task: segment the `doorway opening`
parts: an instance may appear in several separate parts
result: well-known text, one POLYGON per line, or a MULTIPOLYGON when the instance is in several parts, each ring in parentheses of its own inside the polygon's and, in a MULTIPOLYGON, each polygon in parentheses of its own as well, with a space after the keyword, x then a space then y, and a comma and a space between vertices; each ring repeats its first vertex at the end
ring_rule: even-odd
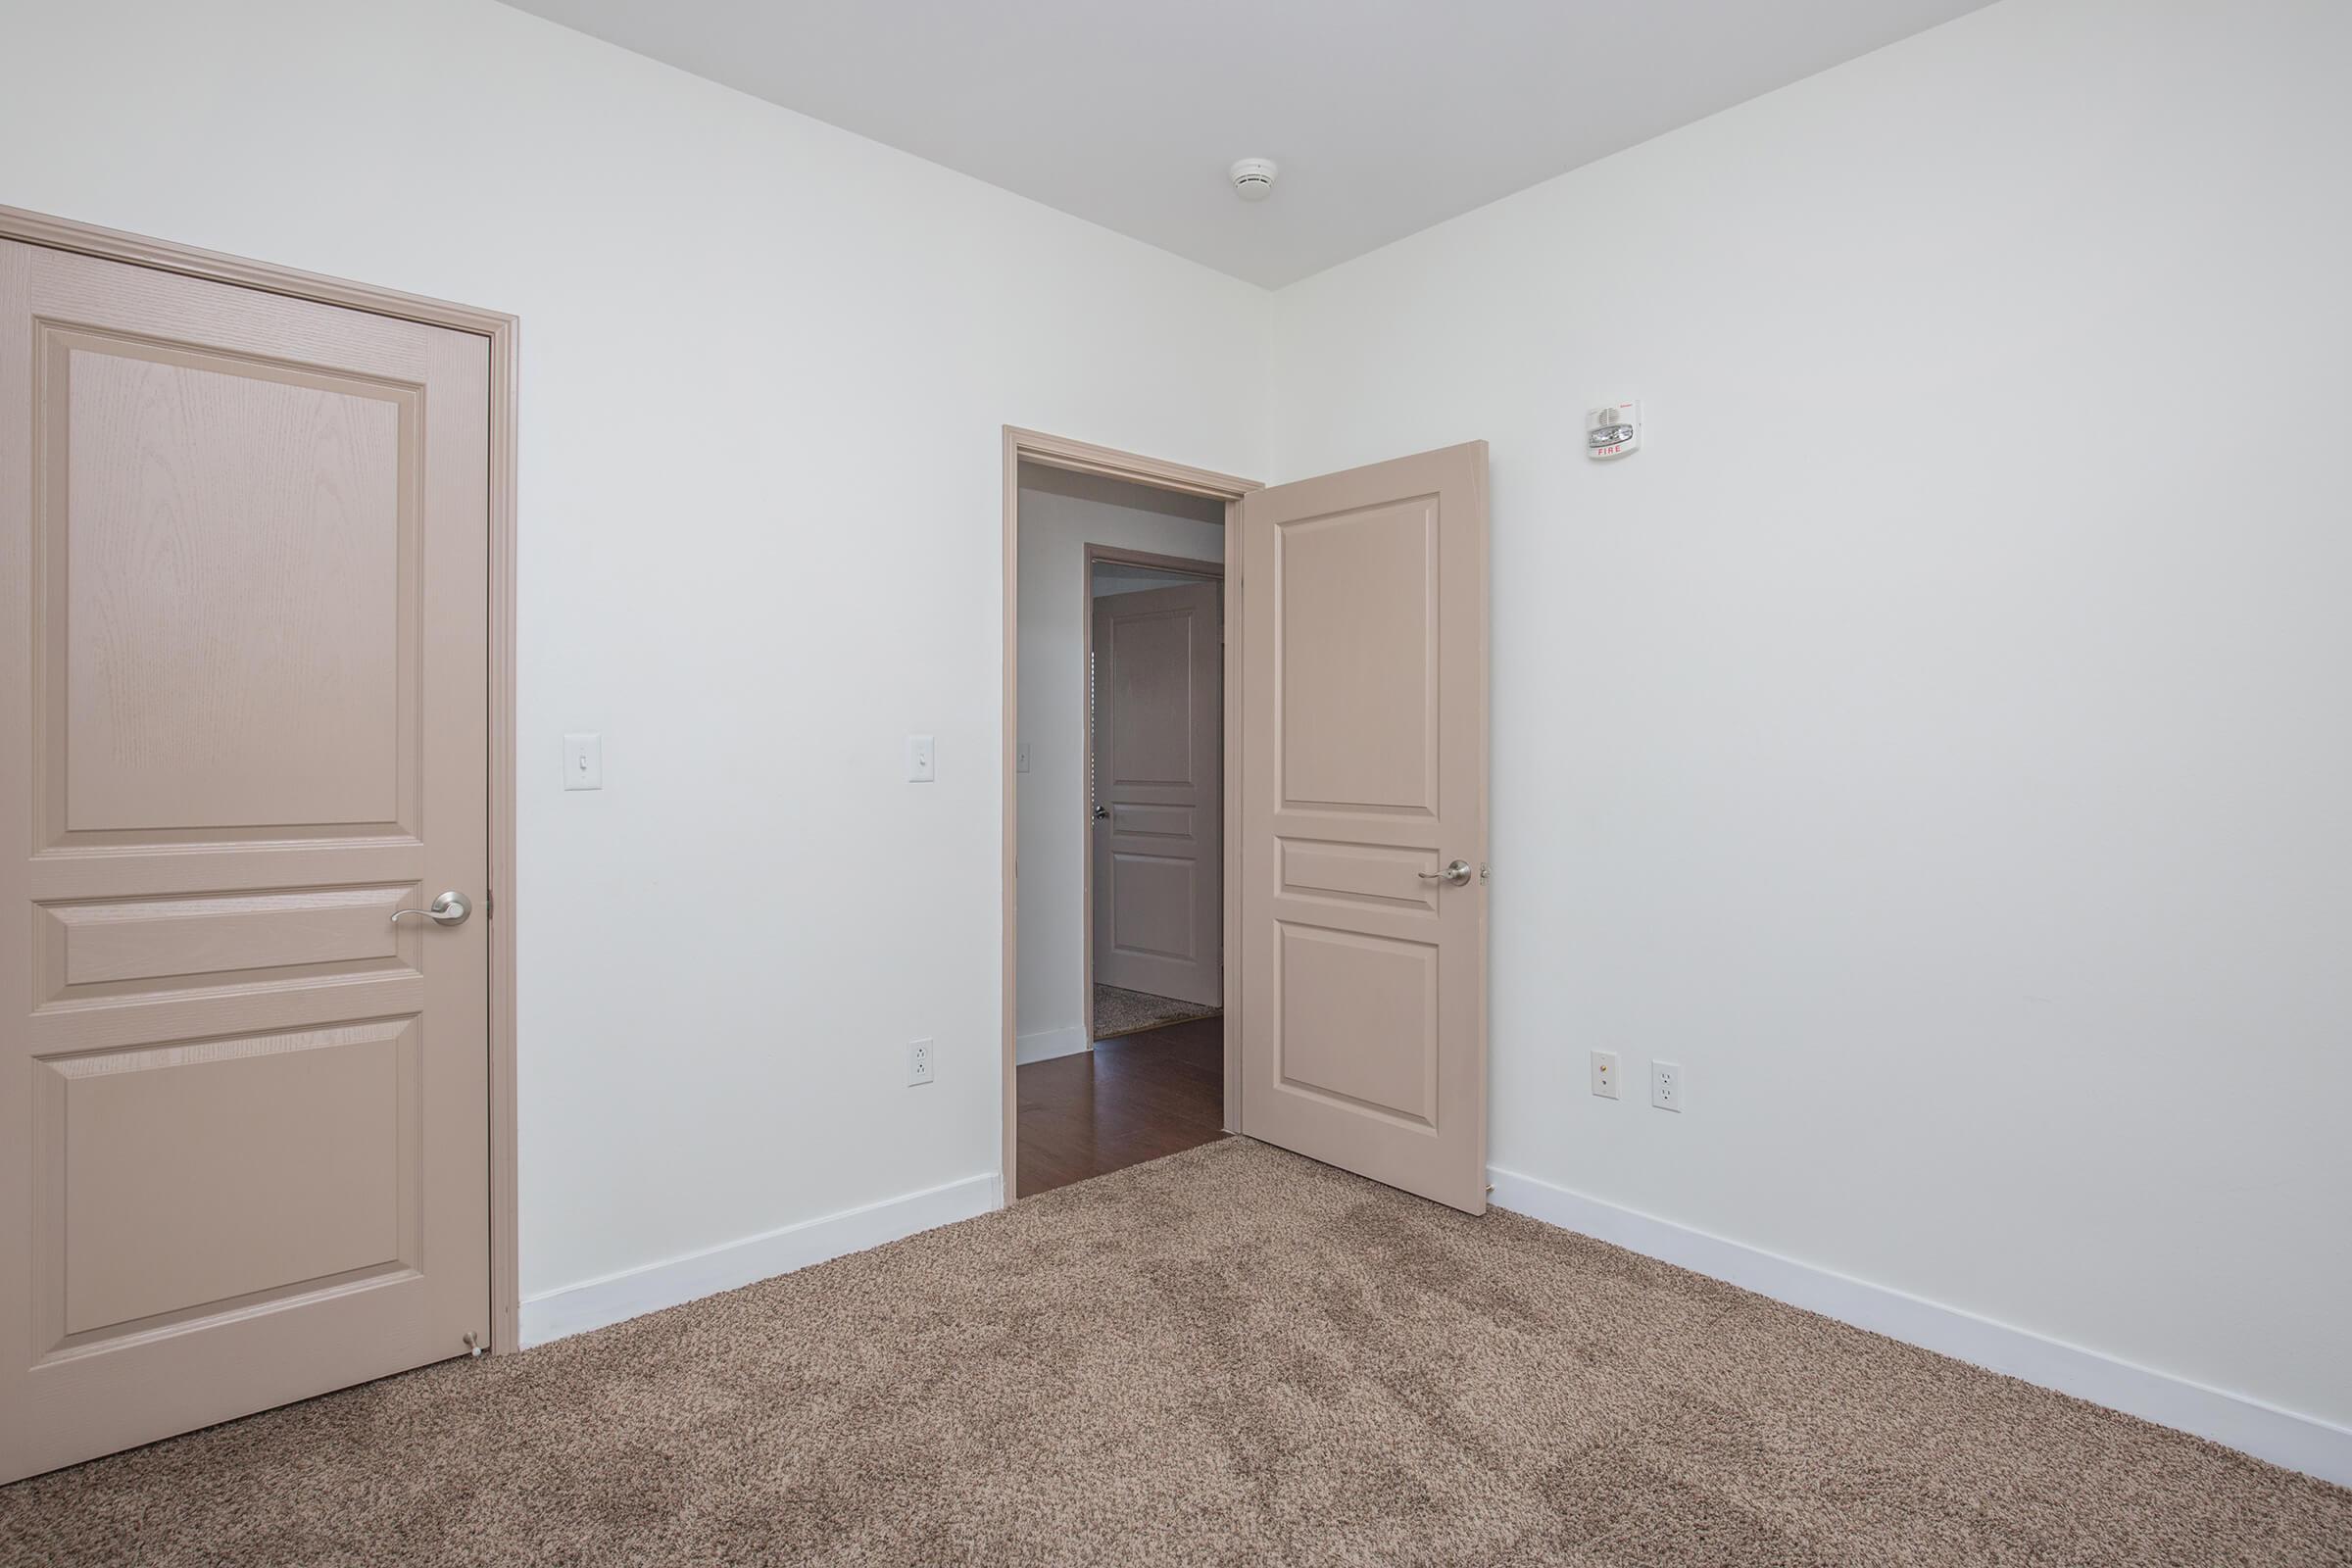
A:
MULTIPOLYGON (((1065 531, 1065 564, 1049 569, 1047 512, 1073 498, 1158 515, 1183 509, 1153 491, 1218 502, 1224 520, 1196 516, 1225 573, 1217 610, 1194 620, 1221 619, 1222 675, 1193 674, 1189 690, 1221 689, 1221 719, 1187 720, 1220 735, 1217 955, 1222 1090, 1215 1124, 1476 1214, 1487 1207, 1487 448, 1475 441, 1271 487, 1009 428, 1004 440, 1004 674, 1003 922, 1003 1194, 1009 1200, 1056 1184, 1044 1153, 1047 1121, 1024 1116, 1023 1035, 1033 1066, 1084 1052, 1085 1103, 1069 1106, 1070 1182, 1170 1152, 1130 1137, 1143 1097, 1114 1081, 1119 1046, 1099 1048, 1092 974, 1052 976, 1080 948, 1051 925, 1089 913, 1071 895, 1100 833, 1120 827, 1120 794, 1090 795, 1078 732, 1098 727, 1067 646, 1097 614, 1088 543, 1177 558, 1147 564, 1203 578, 1210 549, 1168 550, 1080 526, 1065 531), (1038 692, 1037 670, 1072 683, 1055 699, 1038 692), (1086 1022, 1055 1022, 1051 1008, 1085 1008, 1086 1022)), ((1162 735, 1110 772, 1193 793, 1126 797, 1134 839, 1113 838, 1105 853, 1165 861, 1206 784, 1205 744, 1172 747, 1162 735)), ((1181 999, 1184 964, 1203 962, 1213 944, 1173 919, 1114 932, 1108 945, 1161 964, 1138 990, 1181 999)), ((1186 881, 1162 863, 1136 886, 1186 881)), ((1124 694, 1116 662, 1101 682, 1124 694)), ((1152 638, 1206 654, 1161 628, 1152 638)))
POLYGON ((1229 743, 1225 629, 1233 607, 1226 576, 1226 510, 1250 483, 1018 432, 1007 432, 1007 813, 1005 1199, 1010 1201, 1215 1140, 1238 1126, 1238 1062, 1229 1047, 1227 814, 1234 755, 1229 743))

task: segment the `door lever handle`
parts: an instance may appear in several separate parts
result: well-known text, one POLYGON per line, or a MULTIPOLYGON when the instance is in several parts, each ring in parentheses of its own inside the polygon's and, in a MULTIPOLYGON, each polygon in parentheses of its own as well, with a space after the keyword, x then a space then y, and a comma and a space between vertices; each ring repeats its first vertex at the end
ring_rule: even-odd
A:
POLYGON ((1473 870, 1467 860, 1455 859, 1440 872, 1416 872, 1417 879, 1446 882, 1455 886, 1466 886, 1472 878, 1473 870))
POLYGON ((427 908, 404 908, 393 911, 390 922, 396 925, 403 917, 412 915, 423 917, 443 926, 455 926, 465 923, 470 912, 470 905, 463 894, 454 890, 442 892, 427 908))

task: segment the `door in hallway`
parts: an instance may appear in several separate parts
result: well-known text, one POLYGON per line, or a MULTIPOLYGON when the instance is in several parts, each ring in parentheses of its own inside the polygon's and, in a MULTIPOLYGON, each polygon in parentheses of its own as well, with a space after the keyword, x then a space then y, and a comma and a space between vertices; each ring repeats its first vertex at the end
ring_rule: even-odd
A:
POLYGON ((486 338, 65 251, 0 241, 0 1480, 25 1475, 458 1353, 490 1329, 486 884, 489 393, 486 338), (415 916, 447 890, 472 906, 465 921, 415 916))
POLYGON ((1254 492, 1240 503, 1242 746, 1241 864, 1242 1130, 1250 1135, 1475 1213, 1485 1208, 1487 787, 1486 447, 1479 442, 1254 492))
POLYGON ((1103 596, 1093 601, 1092 948, 1095 981, 1212 1007, 1222 1001, 1222 621, 1219 583, 1206 581, 1103 596))

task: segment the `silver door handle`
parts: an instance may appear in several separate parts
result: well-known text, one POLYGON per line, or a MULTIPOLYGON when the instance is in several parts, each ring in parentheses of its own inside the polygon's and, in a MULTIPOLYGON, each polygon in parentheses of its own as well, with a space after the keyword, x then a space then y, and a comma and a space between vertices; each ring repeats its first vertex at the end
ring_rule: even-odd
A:
POLYGON ((1415 873, 1419 879, 1444 881, 1455 886, 1468 885, 1474 870, 1466 860, 1455 859, 1440 872, 1427 872, 1415 873))
POLYGON ((442 892, 427 908, 404 908, 393 911, 390 921, 396 925, 403 916, 415 915, 423 917, 443 926, 455 926, 465 923, 470 912, 470 905, 463 894, 454 890, 442 892))

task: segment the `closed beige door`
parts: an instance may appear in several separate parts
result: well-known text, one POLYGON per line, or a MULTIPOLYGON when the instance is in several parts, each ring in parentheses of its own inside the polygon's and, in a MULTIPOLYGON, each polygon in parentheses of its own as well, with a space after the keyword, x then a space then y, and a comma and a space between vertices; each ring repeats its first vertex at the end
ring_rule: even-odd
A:
POLYGON ((1093 939, 1094 978, 1101 983, 1214 1006, 1222 994, 1222 624, 1219 584, 1204 582, 1117 594, 1096 599, 1093 617, 1094 696, 1093 939))
POLYGON ((488 1328, 486 794, 487 341, 475 336, 58 251, 0 241, 0 1479, 22 1476, 454 1354, 488 1328), (465 924, 392 918, 448 889, 474 905, 465 924))
POLYGON ((1240 688, 1243 707, 1242 876, 1243 1132, 1476 1214, 1485 1208, 1487 803, 1486 445, 1476 443, 1251 493, 1239 506, 1243 581, 1240 688))

